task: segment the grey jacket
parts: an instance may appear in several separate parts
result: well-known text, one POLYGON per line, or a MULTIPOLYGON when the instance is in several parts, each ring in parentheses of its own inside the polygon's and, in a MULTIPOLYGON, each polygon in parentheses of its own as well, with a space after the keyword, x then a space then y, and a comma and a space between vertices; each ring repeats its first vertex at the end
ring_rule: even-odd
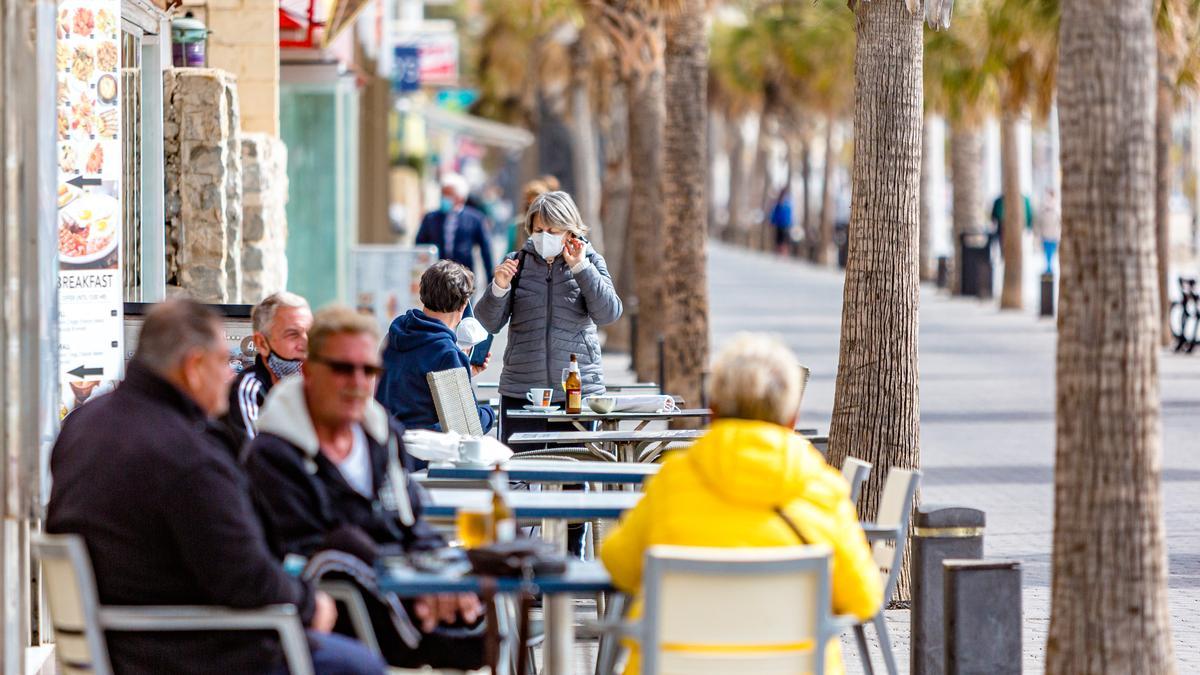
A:
MULTIPOLYGON (((588 244, 585 256, 591 264, 574 276, 560 255, 550 265, 535 252, 532 242, 527 242, 515 293, 511 288, 503 297, 496 297, 490 284, 474 308, 475 316, 489 332, 496 333, 508 322, 509 336, 504 358, 499 390, 503 396, 523 398, 530 388, 549 387, 555 389, 555 400, 562 400, 561 370, 568 367, 571 353, 578 355, 584 396, 599 395, 605 391, 597 326, 609 324, 620 318, 623 308, 603 258, 588 244)), ((518 253, 510 253, 508 259, 516 258, 518 253)))

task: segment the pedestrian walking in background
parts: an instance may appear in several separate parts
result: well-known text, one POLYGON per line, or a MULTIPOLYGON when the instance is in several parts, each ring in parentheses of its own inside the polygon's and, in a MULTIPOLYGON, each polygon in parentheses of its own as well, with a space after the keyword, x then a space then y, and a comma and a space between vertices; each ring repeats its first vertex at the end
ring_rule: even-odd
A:
POLYGON ((770 222, 773 227, 776 252, 782 256, 787 256, 791 245, 791 232, 793 224, 793 210, 789 190, 786 186, 781 192, 775 203, 770 216, 770 222))
POLYGON ((256 432, 255 426, 260 407, 273 385, 283 378, 299 372, 307 351, 307 332, 312 323, 312 314, 308 302, 301 296, 286 291, 269 295, 250 312, 256 353, 254 365, 238 375, 230 389, 228 411, 222 419, 239 438, 253 438, 256 432))
MULTIPOLYGON (((214 419, 226 408, 231 373, 221 317, 207 306, 185 299, 171 299, 148 311, 124 382, 112 393, 83 406, 65 420, 51 457, 52 489, 46 521, 47 532, 81 534, 91 559, 101 605, 191 605, 255 609, 278 604, 292 604, 308 627, 316 673, 383 674, 383 663, 360 644, 329 633, 338 616, 332 599, 282 570, 282 549, 275 546, 273 523, 255 508, 249 479, 236 457, 240 442, 214 419)), ((114 672, 127 674, 194 673, 285 673, 280 646, 274 636, 250 632, 117 632, 105 635, 114 672)))
POLYGON ((558 179, 552 175, 545 175, 526 183, 523 189, 523 202, 520 211, 515 214, 509 228, 507 249, 508 253, 519 251, 525 244, 528 234, 526 219, 529 208, 535 198, 546 192, 557 191, 561 188, 558 179))
POLYGON ((493 275, 494 265, 491 249, 490 234, 485 215, 476 209, 467 205, 469 186, 465 178, 458 174, 451 173, 445 175, 441 180, 442 196, 439 209, 424 216, 416 238, 415 244, 430 244, 438 247, 440 259, 448 259, 459 263, 469 270, 475 271, 475 249, 478 247, 487 279, 493 275))
POLYGON ((1046 192, 1042 200, 1035 223, 1035 232, 1042 242, 1046 265, 1045 274, 1053 274, 1053 261, 1056 254, 1061 233, 1061 215, 1060 206, 1055 189, 1051 186, 1046 192))

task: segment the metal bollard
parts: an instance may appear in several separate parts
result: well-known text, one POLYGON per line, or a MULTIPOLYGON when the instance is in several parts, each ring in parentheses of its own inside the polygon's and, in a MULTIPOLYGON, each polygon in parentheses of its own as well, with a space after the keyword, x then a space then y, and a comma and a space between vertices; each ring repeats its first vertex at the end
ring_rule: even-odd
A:
POLYGON ((1020 563, 1016 561, 948 560, 943 562, 945 577, 945 675, 1020 675, 1022 671, 1022 608, 1020 563))
POLYGON ((937 261, 936 287, 940 289, 946 288, 949 282, 949 260, 947 256, 938 256, 937 261))
POLYGON ((940 675, 945 672, 944 661, 945 640, 943 614, 943 561, 947 559, 978 559, 983 557, 983 538, 985 523, 985 512, 977 509, 952 505, 920 504, 914 515, 914 531, 911 539, 912 603, 910 617, 911 648, 910 653, 910 671, 912 675, 940 675))
POLYGON ((665 394, 669 391, 667 387, 665 362, 666 340, 665 336, 659 335, 657 339, 658 379, 659 388, 661 393, 665 394))
POLYGON ((1040 316, 1045 317, 1052 317, 1055 313, 1055 296, 1054 289, 1055 285, 1053 272, 1041 274, 1041 293, 1040 316))
POLYGON ((630 372, 637 373, 638 356, 639 323, 639 312, 637 300, 634 298, 629 301, 628 311, 630 319, 630 372))

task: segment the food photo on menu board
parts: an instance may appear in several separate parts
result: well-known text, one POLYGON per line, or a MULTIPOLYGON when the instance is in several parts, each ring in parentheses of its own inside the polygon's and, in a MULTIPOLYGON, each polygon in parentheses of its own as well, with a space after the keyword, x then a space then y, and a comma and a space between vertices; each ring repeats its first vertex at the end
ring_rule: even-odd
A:
POLYGON ((96 7, 102 3, 80 0, 60 3, 56 24, 58 173, 58 249, 61 268, 65 270, 114 269, 118 268, 121 219, 119 196, 120 163, 119 25, 115 7, 96 7))

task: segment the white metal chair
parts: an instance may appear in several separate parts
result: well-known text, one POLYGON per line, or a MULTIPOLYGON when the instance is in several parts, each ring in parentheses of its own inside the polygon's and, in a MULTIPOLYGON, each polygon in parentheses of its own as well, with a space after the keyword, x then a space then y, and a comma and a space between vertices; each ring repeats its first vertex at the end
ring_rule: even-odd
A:
POLYGON ((83 539, 77 535, 34 534, 32 543, 35 554, 41 562, 50 618, 54 630, 57 658, 63 675, 113 675, 104 635, 106 631, 164 632, 169 631, 273 631, 279 634, 286 662, 292 675, 313 675, 313 665, 302 623, 293 605, 276 605, 253 610, 240 610, 210 606, 103 606, 99 604, 93 569, 83 539))
POLYGON ((483 435, 476 401, 467 368, 456 368, 448 370, 428 373, 426 377, 428 382, 439 421, 443 432, 454 431, 470 437, 479 437, 483 435))
POLYGON ((920 477, 920 471, 894 468, 888 472, 875 523, 862 523, 884 581, 883 603, 879 612, 872 618, 853 627, 865 674, 870 675, 874 673, 865 635, 865 627, 868 622, 875 626, 888 675, 894 675, 898 672, 883 612, 894 593, 904 557, 913 500, 920 477))
POLYGON ((861 490, 862 485, 868 477, 872 468, 872 464, 859 459, 847 456, 843 462, 842 471, 842 475, 847 481, 850 487, 850 501, 857 505, 861 490))
POLYGON ((643 675, 666 673, 824 673, 827 643, 855 623, 851 617, 836 617, 831 614, 830 548, 823 546, 756 548, 729 548, 654 546, 647 551, 644 578, 645 599, 643 619, 622 631, 640 642, 643 675))

